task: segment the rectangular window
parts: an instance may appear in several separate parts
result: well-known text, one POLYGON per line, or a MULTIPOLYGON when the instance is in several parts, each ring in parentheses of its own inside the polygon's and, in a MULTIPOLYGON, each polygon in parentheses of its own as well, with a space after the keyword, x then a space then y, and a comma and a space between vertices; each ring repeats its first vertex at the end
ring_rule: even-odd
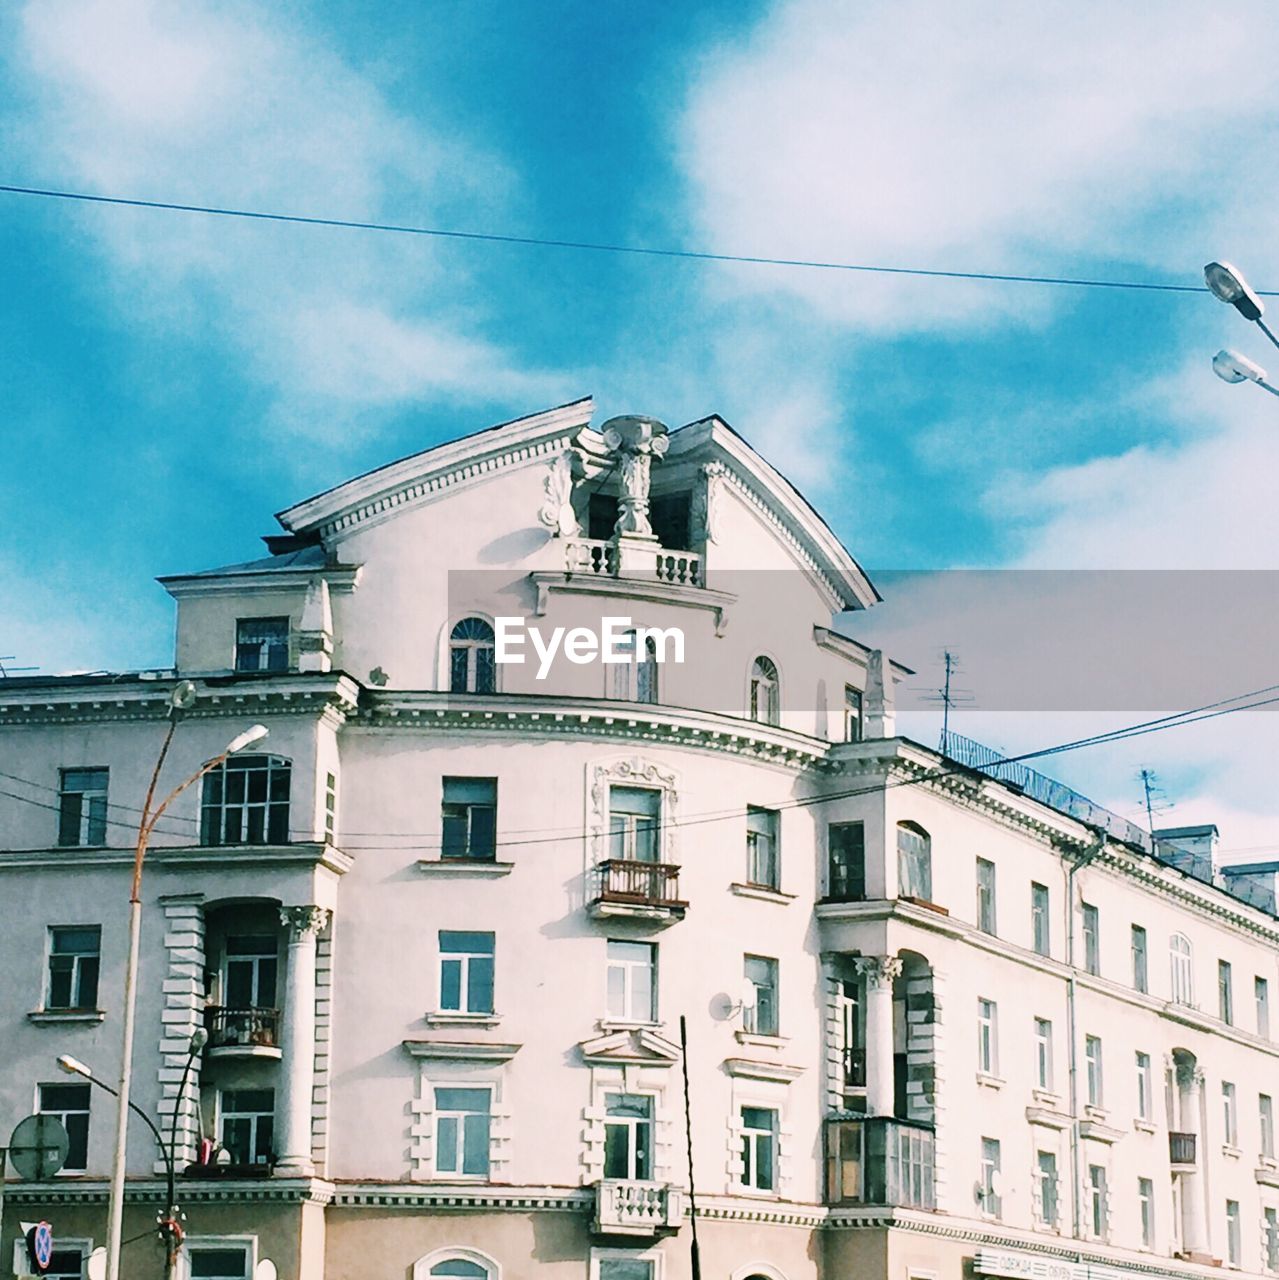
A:
POLYGON ((1153 1119, 1152 1071, 1150 1054, 1138 1051, 1135 1056, 1137 1095, 1137 1118, 1148 1121, 1153 1119))
POLYGON ((841 1027, 841 1051, 843 1067, 843 1081, 845 1089, 864 1089, 866 1085, 866 1045, 865 1004, 861 978, 845 979, 841 984, 840 1003, 841 1027))
POLYGON ((1149 1249, 1154 1247, 1155 1239, 1154 1195, 1152 1180, 1147 1178, 1138 1178, 1139 1211, 1142 1247, 1149 1249))
POLYGON ((1135 990, 1144 993, 1148 992, 1148 958, 1146 930, 1142 926, 1132 925, 1131 933, 1132 984, 1135 990))
POLYGON ((325 803, 324 826, 326 842, 333 843, 335 839, 336 821, 336 778, 334 774, 326 771, 325 790, 325 803))
POLYGON ((844 740, 848 742, 861 742, 863 734, 863 693, 851 685, 845 685, 844 723, 844 740))
POLYGON ((597 1280, 655 1280, 655 1265, 653 1261, 638 1257, 597 1257, 597 1280))
POLYGON ((274 1089, 224 1089, 219 1096, 219 1105, 221 1144, 230 1153, 232 1164, 243 1165, 270 1164, 273 1158, 274 1089))
POLYGON ((775 890, 780 888, 779 831, 779 814, 775 810, 749 806, 747 812, 747 883, 775 890))
POLYGON ((492 932, 474 931, 441 931, 439 935, 440 959, 440 1011, 489 1014, 494 1011, 494 980, 495 936, 492 932))
POLYGON ((979 1184, 981 1189, 980 1207, 982 1212, 989 1217, 999 1218, 1001 1211, 1001 1201, 995 1190, 997 1176, 1000 1172, 1001 1149, 999 1140, 983 1137, 981 1141, 981 1159, 979 1184))
POLYGON ((83 1280, 85 1256, 83 1247, 74 1246, 69 1248, 55 1247, 52 1253, 49 1268, 43 1275, 43 1280, 83 1280))
POLYGON ((865 868, 865 844, 864 827, 861 822, 831 824, 828 826, 829 898, 837 902, 863 901, 866 895, 865 868))
POLYGON ((1226 1200, 1227 1247, 1227 1261, 1229 1265, 1239 1267, 1241 1259, 1241 1229, 1240 1206, 1237 1201, 1226 1200))
POLYGON ((1264 1237, 1265 1267, 1271 1271, 1279 1270, 1279 1211, 1272 1207, 1265 1207, 1264 1212, 1264 1237))
POLYGON ((1049 889, 1040 883, 1031 883, 1032 945, 1035 953, 1044 956, 1050 955, 1051 938, 1049 889))
POLYGON ((1219 1018, 1228 1025, 1233 1024, 1233 990, 1232 967, 1230 963, 1223 960, 1218 960, 1218 969, 1219 1018))
POLYGON ((994 863, 982 858, 976 858, 976 923, 979 930, 993 936, 996 932, 996 868, 994 863))
POLYGON ((653 1099, 650 1095, 611 1093, 606 1096, 605 1127, 604 1176, 609 1179, 648 1180, 652 1178, 653 1120, 653 1099))
POLYGON ((1034 1022, 1035 1041, 1036 1087, 1042 1090, 1051 1092, 1053 1087, 1053 1059, 1052 1024, 1050 1020, 1035 1017, 1034 1022))
POLYGON ((1103 1105, 1102 1044, 1099 1037, 1089 1035, 1085 1037, 1085 1046, 1087 1085, 1087 1104, 1100 1109, 1103 1105))
POLYGON ((1260 1154, 1266 1158, 1273 1159, 1275 1155, 1274 1116, 1272 1097, 1261 1093, 1258 1102, 1261 1148, 1260 1154))
POLYGON ((1234 1147, 1238 1147, 1238 1121, 1237 1098, 1235 1084, 1228 1082, 1222 1082, 1223 1121, 1224 1140, 1227 1145, 1234 1147))
POLYGON ((922 831, 903 823, 897 826, 899 896, 908 897, 927 902, 932 902, 931 857, 929 837, 922 831))
POLYGON ((49 931, 48 975, 44 1006, 48 1010, 92 1010, 97 1008, 97 1000, 101 942, 101 927, 95 926, 51 927, 49 931))
POLYGON ((289 843, 289 811, 292 767, 287 759, 266 755, 246 755, 232 757, 205 775, 201 802, 201 842, 206 846, 281 844, 289 843))
POLYGON ((746 954, 744 958, 744 975, 747 983, 753 988, 754 1002, 743 1010, 744 1030, 750 1033, 776 1037, 779 1033, 778 962, 774 959, 746 954))
POLYGON ((106 845, 107 803, 109 770, 105 768, 75 768, 60 770, 58 845, 62 847, 98 847, 106 845))
POLYGON ((1058 1223, 1058 1181, 1057 1158, 1056 1153, 1042 1150, 1037 1152, 1038 1219, 1041 1225, 1055 1228, 1058 1223))
POLYGON ((1269 988, 1267 980, 1257 976, 1254 980, 1254 994, 1256 1010, 1256 1029, 1259 1036, 1266 1039, 1270 1038, 1269 988))
POLYGON ((185 1250, 188 1260, 188 1273, 192 1280, 251 1280, 251 1260, 249 1247, 244 1245, 231 1245, 220 1241, 215 1244, 188 1244, 185 1250))
POLYGON ((639 1022, 652 1022, 657 1020, 656 1001, 656 944, 614 940, 607 940, 607 1008, 610 1019, 639 1022))
POLYGON ((1096 1239, 1105 1239, 1107 1232, 1108 1205, 1107 1200, 1107 1178, 1105 1166, 1092 1164, 1088 1166, 1087 1200, 1088 1226, 1092 1237, 1096 1239))
POLYGON ((776 1110, 744 1105, 741 1109, 742 1141, 742 1185, 752 1190, 771 1191, 776 1190, 776 1159, 778 1114, 776 1110))
POLYGON ((235 667, 236 672, 283 672, 289 668, 289 618, 283 617, 237 619, 236 636, 235 667))
POLYGON ((443 780, 442 805, 442 841, 441 858, 447 860, 494 860, 496 855, 497 778, 445 776, 443 780))
POLYGON ((233 935, 226 938, 223 1003, 227 1008, 240 1010, 269 1009, 275 1007, 278 972, 278 943, 275 935, 233 935))
POLYGON ((998 1055, 997 1008, 996 1003, 983 998, 978 998, 978 1069, 981 1073, 992 1076, 997 1075, 998 1055))
POLYGON ((1087 973, 1097 976, 1100 972, 1099 912, 1096 907, 1087 903, 1082 903, 1082 912, 1084 951, 1084 968, 1087 973))
POLYGON ((611 786, 609 797, 609 858, 616 860, 634 860, 646 862, 660 862, 659 845, 661 810, 661 792, 655 789, 618 786, 611 786))
POLYGON ((435 1154, 435 1173, 463 1177, 486 1178, 489 1171, 491 1124, 491 1091, 486 1088, 464 1087, 437 1087, 434 1092, 436 1149, 435 1154))
POLYGON ((54 1116, 60 1120, 68 1133, 69 1147, 63 1170, 82 1173, 87 1169, 88 1137, 90 1113, 90 1084, 52 1084, 38 1085, 38 1114, 54 1116))

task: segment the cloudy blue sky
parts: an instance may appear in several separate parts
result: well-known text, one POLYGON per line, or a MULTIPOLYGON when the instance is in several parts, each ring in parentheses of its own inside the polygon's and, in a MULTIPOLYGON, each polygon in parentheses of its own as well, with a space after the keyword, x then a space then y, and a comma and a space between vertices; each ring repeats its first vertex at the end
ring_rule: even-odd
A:
MULTIPOLYGON (((647 411, 675 424, 718 411, 795 478, 869 567, 1270 568, 1279 558, 1276 411, 1256 389, 1217 383, 1207 360, 1223 344, 1268 357, 1260 336, 1207 296, 1050 289, 697 263, 438 241, 0 196, 0 376, 6 443, 0 475, 0 650, 48 671, 165 664, 172 616, 154 575, 252 557, 273 511, 347 476, 480 426, 591 393, 603 412, 647 411)), ((593 4, 570 0, 258 5, 46 0, 0 12, 0 181, 154 199, 577 239, 928 267, 1195 283, 1204 260, 1230 257, 1264 287, 1279 284, 1279 166, 1272 165, 1279 96, 1272 60, 1279 10, 1258 0, 1216 15, 1200 4, 849 2, 593 4)), ((1155 763, 1178 796, 1177 822, 1217 817, 1234 848, 1279 841, 1267 760, 1278 745, 1268 716, 1235 717, 1057 768, 1118 805, 1135 799, 1135 764, 1155 763)), ((1013 749, 1100 725, 1098 715, 992 718, 979 689, 966 726, 1013 749)), ((927 673, 944 626, 903 656, 927 673)))

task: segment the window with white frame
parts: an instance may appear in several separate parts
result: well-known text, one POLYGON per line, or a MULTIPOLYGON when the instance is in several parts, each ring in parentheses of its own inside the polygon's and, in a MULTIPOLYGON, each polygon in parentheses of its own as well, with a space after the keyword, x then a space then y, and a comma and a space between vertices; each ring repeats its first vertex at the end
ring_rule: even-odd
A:
POLYGON ((998 1041, 997 1006, 994 1002, 984 998, 978 998, 978 1071, 989 1076, 997 1076, 998 1066, 998 1041))
POLYGON ((1254 978, 1254 997, 1256 1012, 1256 1030, 1259 1037, 1270 1039, 1269 983, 1265 978, 1259 976, 1254 978))
POLYGON ((1271 1095, 1259 1094, 1258 1103, 1261 1156, 1267 1159, 1275 1159, 1275 1138, 1273 1101, 1271 1095))
POLYGON ((863 692, 850 685, 845 685, 844 721, 844 740, 848 742, 861 742, 863 735, 863 692))
POLYGON ((979 856, 976 860, 976 925, 980 931, 993 935, 997 932, 996 921, 996 868, 994 863, 979 856))
POLYGON ((48 931, 48 970, 44 1006, 45 1010, 96 1010, 101 946, 101 926, 53 926, 48 931))
POLYGON ((1274 1207, 1266 1206, 1263 1212, 1263 1238, 1264 1264, 1266 1269, 1270 1271, 1279 1270, 1279 1212, 1274 1207))
POLYGON ((1227 1199, 1226 1204, 1227 1243, 1227 1261, 1230 1266, 1238 1267, 1241 1262, 1241 1219, 1239 1202, 1227 1199))
POLYGON ((1053 1091, 1053 1043, 1052 1024, 1050 1020, 1036 1017, 1034 1021, 1036 1080, 1036 1087, 1047 1092, 1053 1091))
POLYGON ((1085 1049, 1087 1092, 1087 1105, 1096 1108, 1102 1108, 1104 1103, 1102 1056, 1102 1043, 1100 1037, 1089 1035, 1085 1037, 1085 1049))
POLYGON ((492 1116, 492 1093, 488 1087, 438 1087, 434 1088, 435 1120, 435 1171, 438 1176, 483 1179, 489 1175, 492 1116))
POLYGON ((274 1089, 226 1089, 219 1093, 219 1111, 221 1144, 230 1155, 233 1165, 268 1165, 273 1159, 274 1089))
POLYGON ((772 725, 780 723, 780 686, 776 665, 766 656, 756 657, 751 670, 749 694, 749 719, 772 725))
POLYGON ((927 832, 915 824, 904 822, 897 824, 898 881, 899 896, 932 902, 931 855, 930 838, 927 832))
POLYGON ((1051 928, 1050 899, 1048 887, 1032 881, 1031 889, 1032 947, 1038 955, 1049 956, 1051 949, 1051 928))
POLYGON ((863 901, 866 896, 865 834, 863 822, 831 823, 827 828, 828 860, 828 898, 837 902, 863 901))
POLYGON ((440 961, 440 1011, 447 1012, 489 1014, 494 1013, 494 984, 495 936, 492 932, 478 931, 440 930, 439 935, 440 961))
POLYGON ((1037 1154, 1036 1166, 1037 1188, 1036 1205, 1038 1221, 1043 1225, 1054 1229, 1058 1224, 1059 1211, 1058 1192, 1058 1165, 1056 1152, 1039 1150, 1037 1154))
POLYGON ((778 839, 779 814, 776 810, 748 805, 747 812, 747 883, 775 890, 780 888, 779 844, 778 839))
POLYGON ((451 693, 469 693, 486 694, 495 692, 495 638, 492 626, 484 618, 468 617, 459 621, 451 630, 449 644, 449 688, 451 693))
POLYGON ((607 1009, 610 1020, 641 1022, 657 1021, 656 944, 609 939, 607 943, 607 1009))
POLYGON ((609 858, 616 860, 630 860, 655 863, 660 861, 660 832, 662 793, 657 789, 614 785, 609 788, 609 858))
POLYGON ((275 1007, 278 973, 278 943, 275 936, 269 934, 228 936, 225 943, 222 1002, 228 1008, 240 1010, 269 1009, 275 1007))
POLYGON ((1149 991, 1148 976, 1148 943, 1147 932, 1143 927, 1133 924, 1130 931, 1130 942, 1132 973, 1132 985, 1136 991, 1144 993, 1149 991))
POLYGON ((441 859, 446 860, 494 860, 496 856, 496 829, 497 779, 492 777, 471 777, 447 776, 442 779, 442 799, 441 816, 442 828, 441 859))
POLYGON ((1136 1086, 1136 1114, 1138 1119, 1149 1121, 1153 1119, 1153 1088, 1151 1059, 1149 1054, 1137 1050, 1135 1054, 1136 1086))
POLYGON ((110 774, 107 768, 69 768, 60 770, 58 845, 62 847, 99 847, 106 845, 108 779, 110 774))
POLYGON ((337 788, 336 775, 331 772, 326 772, 325 779, 325 794, 324 830, 326 842, 333 843, 336 835, 336 820, 337 788))
POLYGON ((1138 1178, 1139 1216, 1142 1246, 1147 1249, 1155 1247, 1155 1211, 1153 1181, 1147 1178, 1138 1178))
POLYGON ((1099 910, 1094 904, 1082 903, 1081 908, 1084 949, 1084 968, 1087 973, 1094 975, 1100 975, 1100 947, 1099 910))
POLYGON ((1001 1146, 999 1140, 983 1137, 981 1141, 981 1154, 979 1184, 980 1196, 979 1196, 981 1212, 989 1217, 998 1218, 1001 1212, 1001 1199, 996 1191, 1001 1159, 1001 1146))
POLYGON ((488 1280, 492 1273, 490 1268, 485 1265, 466 1258, 445 1258, 432 1265, 427 1275, 433 1279, 437 1277, 453 1280, 488 1280))
POLYGON ((289 817, 291 765, 287 759, 269 755, 237 755, 228 759, 204 776, 201 809, 201 841, 205 846, 283 844, 289 842, 289 817))
MULTIPOLYGON (((43 1273, 43 1280, 83 1280, 87 1250, 82 1247, 59 1242, 52 1252, 49 1268, 43 1273)), ((17 1245, 25 1256, 26 1252, 25 1241, 17 1245)), ((17 1274, 25 1274, 25 1264, 23 1271, 17 1274)))
POLYGON ((658 1280, 657 1259, 650 1256, 629 1254, 618 1251, 592 1251, 591 1280, 658 1280))
POLYGON ((866 1085, 866 1014, 863 979, 857 977, 841 981, 839 999, 843 1085, 845 1089, 864 1089, 866 1085))
POLYGON ((778 1124, 778 1114, 775 1109, 745 1105, 740 1110, 742 1150, 741 1183, 744 1187, 756 1191, 775 1191, 777 1184, 776 1164, 778 1124))
POLYGON ((1087 1226, 1090 1235, 1095 1239, 1106 1239, 1108 1227, 1108 1207, 1107 1174, 1105 1166, 1091 1163, 1088 1167, 1086 1190, 1087 1226))
POLYGON ((1185 935, 1178 933, 1172 936, 1170 944, 1171 996, 1173 1002, 1192 1007, 1194 1003, 1193 968, 1193 956, 1191 943, 1185 935))
POLYGON ((746 954, 744 958, 744 978, 753 990, 754 1001, 743 1009, 743 1028, 746 1032, 766 1036, 777 1036, 779 1031, 778 968, 777 959, 746 954))
POLYGON ((619 1092, 612 1092, 605 1095, 605 1121, 604 1177, 610 1179, 649 1181, 653 1175, 654 1119, 654 1100, 651 1095, 619 1092))
POLYGON ((1234 1020, 1233 989, 1233 977, 1231 963, 1219 959, 1218 966, 1219 1019, 1227 1025, 1232 1025, 1234 1020))
POLYGON ((641 647, 639 634, 632 630, 623 634, 613 648, 620 661, 610 664, 611 678, 610 694, 614 699, 655 705, 659 700, 659 664, 655 638, 645 634, 641 647))
POLYGON ((52 1116, 61 1121, 67 1132, 69 1143, 67 1156, 62 1168, 68 1172, 84 1172, 87 1168, 88 1140, 90 1113, 90 1084, 71 1084, 49 1083, 38 1085, 37 1114, 52 1116))
POLYGON ((290 625, 288 617, 256 617, 238 619, 236 624, 235 671, 240 672, 283 672, 288 670, 290 625))
POLYGON ((1238 1113, 1236 1088, 1233 1083, 1222 1081, 1223 1133, 1225 1143, 1230 1146, 1238 1147, 1238 1113))
POLYGON ((253 1250, 250 1244, 216 1240, 198 1241, 189 1239, 183 1250, 186 1258, 186 1273, 190 1280, 252 1280, 253 1268, 253 1250))

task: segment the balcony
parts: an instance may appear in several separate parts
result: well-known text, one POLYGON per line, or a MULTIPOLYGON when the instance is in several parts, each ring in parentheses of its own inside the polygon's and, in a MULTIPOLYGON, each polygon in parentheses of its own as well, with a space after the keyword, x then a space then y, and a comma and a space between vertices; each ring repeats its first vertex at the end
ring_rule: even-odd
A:
POLYGON ((1195 1171, 1197 1163, 1197 1135, 1192 1133, 1169 1131, 1169 1140, 1170 1160, 1173 1172, 1195 1171))
POLYGON ((827 1122, 827 1201, 833 1205, 867 1205, 931 1210, 936 1208, 934 1180, 934 1133, 930 1126, 890 1117, 867 1117, 856 1119, 834 1119, 827 1122))
MULTIPOLYGON (((613 540, 573 538, 565 541, 565 573, 569 576, 578 575, 616 577, 621 576, 622 564, 617 545, 613 540)), ((654 580, 687 586, 704 586, 701 556, 687 551, 671 551, 656 546, 652 553, 652 576, 654 580)))
POLYGON ((283 1055, 279 1046, 279 1010, 263 1008, 232 1008, 212 1006, 205 1010, 205 1023, 209 1036, 206 1054, 210 1057, 254 1057, 278 1059, 283 1055))
POLYGON ((591 914, 597 918, 624 916, 670 923, 683 918, 688 904, 679 897, 679 867, 675 865, 629 859, 609 859, 598 864, 594 871, 595 881, 594 892, 589 908, 591 914))
POLYGON ((666 1184, 642 1181, 605 1179, 596 1184, 595 1211, 592 1229, 598 1234, 652 1237, 679 1229, 683 1216, 682 1193, 666 1184))

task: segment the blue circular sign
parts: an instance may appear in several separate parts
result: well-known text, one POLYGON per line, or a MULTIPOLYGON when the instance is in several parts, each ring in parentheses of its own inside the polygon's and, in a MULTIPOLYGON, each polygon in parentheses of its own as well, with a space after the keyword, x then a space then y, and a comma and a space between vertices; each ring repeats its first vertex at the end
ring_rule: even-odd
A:
POLYGON ((45 1274, 52 1262, 53 1250, 53 1234, 49 1222, 42 1221, 33 1227, 28 1234, 27 1241, 30 1259, 38 1274, 45 1274))

